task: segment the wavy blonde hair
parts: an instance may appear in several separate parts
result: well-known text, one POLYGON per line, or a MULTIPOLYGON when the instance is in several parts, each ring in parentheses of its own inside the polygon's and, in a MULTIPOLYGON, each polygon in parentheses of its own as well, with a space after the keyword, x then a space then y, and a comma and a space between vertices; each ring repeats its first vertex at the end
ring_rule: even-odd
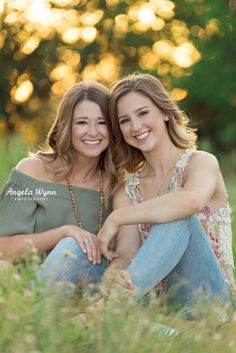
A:
MULTIPOLYGON (((48 172, 52 174, 57 178, 64 177, 70 174, 72 167, 73 156, 72 135, 72 129, 73 113, 76 105, 81 102, 87 100, 98 104, 103 114, 107 127, 110 140, 112 139, 111 132, 110 121, 108 113, 109 95, 109 90, 100 83, 91 81, 86 82, 82 81, 74 85, 64 96, 59 107, 58 113, 50 130, 49 131, 47 139, 48 152, 39 151, 35 154, 42 159, 48 172), (60 167, 53 163, 58 157, 62 162, 60 167)), ((112 187, 117 181, 117 176, 111 156, 110 145, 106 150, 102 152, 99 162, 100 169, 107 173, 110 178, 112 187)))
POLYGON ((133 74, 126 77, 115 82, 111 87, 109 106, 109 111, 111 122, 111 126, 113 134, 113 139, 111 145, 113 160, 118 172, 119 177, 123 178, 125 172, 134 173, 144 167, 146 161, 142 152, 138 149, 126 143, 121 132, 118 121, 117 112, 117 104, 119 99, 123 96, 132 91, 140 93, 149 98, 169 119, 166 123, 169 136, 172 142, 179 148, 196 148, 196 144, 197 136, 195 132, 197 130, 188 126, 189 120, 187 116, 178 107, 158 79, 148 74, 143 74, 133 74))

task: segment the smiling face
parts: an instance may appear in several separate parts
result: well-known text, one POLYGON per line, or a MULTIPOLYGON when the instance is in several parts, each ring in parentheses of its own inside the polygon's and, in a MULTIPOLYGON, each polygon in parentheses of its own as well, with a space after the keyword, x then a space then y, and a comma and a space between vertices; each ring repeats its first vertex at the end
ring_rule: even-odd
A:
POLYGON ((98 104, 92 101, 84 100, 84 101, 77 103, 75 107, 73 112, 72 131, 72 144, 75 151, 86 157, 99 157, 102 152, 108 147, 109 143, 109 137, 105 119, 101 110, 98 104))
POLYGON ((126 142, 130 145, 144 152, 149 152, 155 148, 162 141, 164 137, 168 137, 167 127, 165 121, 166 116, 152 101, 150 98, 136 91, 132 91, 119 98, 117 105, 117 113, 119 125, 123 136, 126 142))

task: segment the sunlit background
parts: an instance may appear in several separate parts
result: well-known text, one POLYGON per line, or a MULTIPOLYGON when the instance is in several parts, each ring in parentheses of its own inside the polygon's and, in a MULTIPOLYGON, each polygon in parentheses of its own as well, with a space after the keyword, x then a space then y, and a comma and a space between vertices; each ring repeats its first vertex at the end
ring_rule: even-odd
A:
POLYGON ((0 135, 13 134, 21 134, 27 143, 38 143, 44 139, 60 99, 67 89, 80 80, 97 80, 108 85, 121 76, 134 71, 148 72, 160 78, 173 97, 192 117, 194 124, 199 128, 201 136, 215 146, 227 150, 236 147, 236 122, 235 112, 236 100, 235 67, 234 62, 236 51, 235 47, 236 37, 234 28, 235 18, 235 2, 218 0, 217 4, 198 0, 173 1, 165 0, 134 1, 112 0, 0 0, 0 17, 1 21, 0 40, 0 91, 1 95, 0 120, 0 135))
MULTIPOLYGON (((158 77, 182 109, 190 116, 192 125, 199 132, 199 148, 212 152, 217 156, 226 185, 232 210, 233 250, 236 256, 236 64, 236 0, 137 0, 0 0, 0 193, 6 183, 10 170, 29 153, 45 147, 44 142, 62 96, 73 84, 81 80, 97 80, 109 86, 116 79, 133 72, 146 72, 158 77)), ((139 315, 136 309, 134 318, 114 312, 118 321, 113 319, 112 310, 107 312, 96 335, 90 335, 89 329, 94 327, 96 320, 84 330, 76 327, 69 318, 62 327, 60 318, 71 317, 78 314, 78 304, 72 312, 68 301, 61 312, 50 306, 50 300, 41 308, 38 304, 38 288, 36 297, 30 293, 27 277, 23 276, 20 282, 18 272, 14 273, 10 267, 11 274, 3 284, 0 299, 0 322, 7 322, 6 329, 1 330, 1 343, 4 347, 3 352, 50 352, 51 347, 58 351, 88 351, 93 347, 99 352, 117 347, 117 332, 125 337, 118 346, 118 352, 132 351, 145 352, 150 351, 189 352, 188 346, 191 339, 191 352, 235 352, 235 334, 236 313, 229 322, 216 327, 209 317, 203 326, 181 327, 178 317, 173 327, 178 327, 179 337, 157 338, 158 331, 148 331, 147 324, 139 327, 140 340, 132 340, 133 324, 139 315), (9 342, 9 331, 18 333, 9 342), (56 330, 64 329, 60 340, 56 330), (43 340, 37 338, 41 335, 43 340)), ((151 301, 150 311, 151 329, 153 317, 157 323, 164 318, 162 309, 157 317, 153 316, 153 309, 160 309, 151 301)), ((26 260, 25 265, 30 264, 30 282, 36 263, 26 260)), ((81 306, 82 310, 86 309, 87 299, 81 306)), ((149 314, 145 305, 145 318, 149 314)), ((0 271, 1 281, 5 273, 0 271)), ((139 320, 142 324, 143 312, 139 320)), ((167 322, 172 326, 169 316, 167 322)), ((214 314, 219 318, 219 311, 214 314)))

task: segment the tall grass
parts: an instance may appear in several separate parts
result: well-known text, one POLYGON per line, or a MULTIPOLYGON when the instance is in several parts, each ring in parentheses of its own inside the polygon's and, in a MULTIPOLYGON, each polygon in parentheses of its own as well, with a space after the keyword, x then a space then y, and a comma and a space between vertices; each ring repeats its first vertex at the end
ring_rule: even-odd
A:
MULTIPOLYGON (((91 297, 88 292, 76 294, 69 298, 64 298, 58 294, 48 293, 42 293, 35 280, 35 272, 38 266, 39 258, 33 254, 29 256, 24 266, 20 265, 11 266, 7 271, 0 267, 0 353, 88 353, 92 352, 101 353, 156 353, 160 352, 173 353, 216 353, 221 352, 234 353, 236 345, 236 312, 231 314, 228 322, 216 328, 219 314, 220 307, 214 307, 210 315, 200 322, 187 323, 178 316, 166 316, 165 308, 157 305, 156 301, 152 301, 149 306, 128 304, 125 297, 117 301, 116 297, 97 313, 88 312, 91 304, 91 297), (169 325, 177 330, 178 334, 171 337, 165 336, 162 330, 154 329, 157 322, 169 325), (73 316, 83 312, 89 313, 86 324, 78 325, 73 316)), ((3 185, 11 168, 23 157, 27 155, 27 149, 19 139, 10 140, 10 145, 6 147, 5 142, 0 144, 0 190, 3 185)), ((230 175, 227 182, 232 208, 236 211, 236 182, 230 175)), ((235 231, 235 219, 233 225, 235 231)))
POLYGON ((34 270, 38 267, 36 261, 28 261, 24 269, 13 267, 6 271, 0 271, 0 326, 1 330, 0 341, 0 353, 88 353, 92 352, 101 353, 154 353, 159 352, 178 353, 220 353, 224 350, 228 353, 234 353, 236 341, 235 335, 236 323, 236 314, 232 313, 227 323, 217 327, 217 319, 222 308, 217 307, 213 308, 210 315, 200 322, 187 323, 178 316, 167 316, 163 308, 157 306, 154 301, 148 308, 137 303, 137 305, 128 304, 124 298, 107 302, 105 307, 96 313, 88 313, 91 303, 91 298, 89 294, 75 295, 69 299, 50 293, 43 295, 35 282, 34 270), (166 324, 177 330, 177 335, 165 336, 164 332, 155 326, 156 323, 166 324), (86 324, 80 324, 74 319, 76 314, 87 312, 87 319, 86 324))

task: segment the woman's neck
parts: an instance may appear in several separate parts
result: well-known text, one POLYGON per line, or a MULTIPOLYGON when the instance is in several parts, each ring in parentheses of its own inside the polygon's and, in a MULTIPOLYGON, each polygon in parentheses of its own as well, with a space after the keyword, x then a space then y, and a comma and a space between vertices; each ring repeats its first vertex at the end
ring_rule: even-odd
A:
POLYGON ((79 157, 74 157, 71 172, 69 176, 70 182, 75 185, 86 184, 94 183, 95 180, 95 184, 98 178, 98 166, 99 158, 89 158, 78 156, 79 157))
POLYGON ((166 143, 162 148, 162 146, 158 146, 158 150, 152 151, 148 153, 144 153, 147 162, 145 167, 143 171, 145 175, 150 176, 159 175, 163 175, 167 173, 172 169, 174 168, 181 155, 183 151, 184 150, 176 146, 171 142, 167 145, 166 143))

